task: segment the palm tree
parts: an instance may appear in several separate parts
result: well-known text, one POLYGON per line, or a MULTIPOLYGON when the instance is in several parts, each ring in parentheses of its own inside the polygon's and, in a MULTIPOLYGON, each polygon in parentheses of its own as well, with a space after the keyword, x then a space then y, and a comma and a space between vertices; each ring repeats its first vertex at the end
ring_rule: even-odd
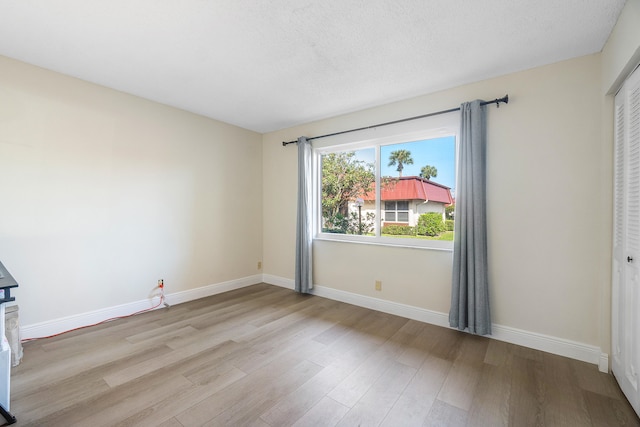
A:
POLYGON ((411 151, 400 149, 402 150, 391 151, 389 158, 389 162, 388 166, 392 166, 397 164, 397 169, 396 169, 399 173, 399 177, 402 177, 402 171, 405 164, 413 164, 413 160, 411 156, 411 151))
POLYGON ((422 167, 420 174, 421 177, 426 179, 428 180, 433 177, 437 177, 437 168, 433 166, 429 165, 425 165, 427 166, 422 167))

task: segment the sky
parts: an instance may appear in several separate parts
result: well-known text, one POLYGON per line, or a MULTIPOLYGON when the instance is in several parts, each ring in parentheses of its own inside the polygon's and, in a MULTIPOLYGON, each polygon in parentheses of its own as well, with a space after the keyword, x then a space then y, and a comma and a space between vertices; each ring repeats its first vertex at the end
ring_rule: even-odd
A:
MULTIPOLYGON (((391 152, 402 149, 410 151, 414 164, 404 165, 402 176, 419 176, 421 168, 427 165, 435 166, 438 172, 437 176, 431 178, 432 181, 449 187, 455 191, 455 137, 451 136, 444 137, 398 144, 386 145, 381 147, 381 176, 398 177, 397 164, 393 166, 387 166, 389 162, 389 156, 391 152)), ((356 150, 356 157, 361 160, 372 162, 374 161, 374 149, 356 150)))

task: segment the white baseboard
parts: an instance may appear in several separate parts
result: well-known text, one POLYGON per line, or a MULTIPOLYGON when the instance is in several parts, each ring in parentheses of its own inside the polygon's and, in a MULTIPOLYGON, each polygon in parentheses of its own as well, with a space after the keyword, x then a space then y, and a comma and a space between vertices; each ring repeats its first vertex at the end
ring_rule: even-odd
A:
MULTIPOLYGON (((493 323, 490 338, 586 362, 596 364, 601 372, 608 372, 608 354, 602 352, 599 347, 551 336, 500 325, 493 323)), ((448 314, 408 305, 357 294, 314 284, 312 293, 319 296, 415 320, 448 328, 449 324, 448 314)), ((294 290, 294 280, 270 275, 263 275, 263 282, 294 290)))
MULTIPOLYGON (((608 355, 598 347, 555 337, 500 325, 492 324, 493 332, 490 338, 591 363, 596 364, 601 372, 608 372, 608 355)), ((95 324, 114 317, 124 316, 153 307, 158 301, 143 300, 125 304, 21 327, 20 331, 22 339, 27 339, 48 336, 84 326, 95 324)), ((448 314, 417 307, 344 291, 324 286, 315 285, 313 291, 314 295, 416 320, 444 327, 449 327, 448 314)), ((166 295, 167 304, 174 305, 253 285, 262 282, 294 290, 294 280, 277 276, 265 274, 251 276, 166 295)))
POLYGON ((523 330, 495 324, 493 324, 491 338, 502 341, 523 346, 534 349, 590 363, 597 365, 600 372, 608 372, 608 354, 602 352, 599 347, 556 337, 523 330))
POLYGON ((182 291, 166 295, 167 303, 171 305, 179 304, 206 297, 260 283, 263 281, 262 275, 255 275, 229 281, 219 283, 184 291, 182 291))
MULTIPOLYGON (((149 309, 158 303, 158 297, 152 300, 146 299, 89 312, 20 327, 21 339, 30 339, 49 336, 74 329, 91 325, 113 318, 127 315, 149 309)), ((178 292, 166 294, 165 299, 168 304, 174 305, 198 299, 256 284, 262 282, 262 274, 247 277, 178 292)), ((160 309, 165 306, 161 305, 155 309, 160 309)))
POLYGON ((608 354, 602 352, 599 360, 598 367, 599 371, 605 373, 609 373, 609 359, 608 354))
POLYGON ((269 284, 274 285, 293 290, 295 289, 295 284, 294 280, 272 275, 267 274, 263 274, 262 279, 263 282, 269 284))

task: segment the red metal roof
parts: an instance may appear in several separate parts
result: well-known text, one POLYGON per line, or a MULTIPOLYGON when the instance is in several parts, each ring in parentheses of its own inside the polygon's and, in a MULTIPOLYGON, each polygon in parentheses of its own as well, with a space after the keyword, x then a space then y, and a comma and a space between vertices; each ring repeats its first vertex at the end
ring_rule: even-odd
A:
MULTIPOLYGON (((381 201, 402 200, 416 200, 432 201, 447 204, 453 203, 453 199, 451 195, 450 188, 426 179, 414 176, 386 179, 381 191, 381 201)), ((373 191, 367 194, 362 198, 369 201, 375 200, 375 185, 373 191)))

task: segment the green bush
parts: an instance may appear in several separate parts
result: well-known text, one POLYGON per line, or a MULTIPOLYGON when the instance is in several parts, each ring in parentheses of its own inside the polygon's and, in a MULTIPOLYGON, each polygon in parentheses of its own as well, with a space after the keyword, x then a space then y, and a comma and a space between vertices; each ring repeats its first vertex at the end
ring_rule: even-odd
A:
POLYGON ((366 235, 371 233, 374 231, 375 221, 375 214, 371 212, 367 213, 360 218, 357 213, 351 212, 349 219, 347 230, 347 234, 359 234, 366 235))
POLYGON ((366 235, 372 233, 374 229, 375 219, 375 214, 371 212, 367 213, 360 218, 357 213, 351 212, 349 216, 345 216, 339 213, 334 216, 327 218, 323 218, 324 222, 322 232, 340 234, 361 234, 366 235))
POLYGON ((322 231, 327 233, 346 234, 349 227, 349 219, 341 214, 337 213, 335 216, 325 219, 325 223, 322 231))
POLYGON ((392 224, 383 226, 381 230, 382 234, 395 235, 415 235, 415 231, 413 227, 406 225, 396 225, 392 224))
POLYGON ((343 230, 339 229, 329 228, 323 228, 322 231, 324 233, 342 234, 344 234, 343 230))
POLYGON ((445 220, 445 227, 446 231, 454 231, 454 220, 445 220))
POLYGON ((436 236, 445 231, 445 224, 442 218, 442 214, 435 212, 431 212, 420 215, 417 226, 415 227, 417 235, 436 236))

